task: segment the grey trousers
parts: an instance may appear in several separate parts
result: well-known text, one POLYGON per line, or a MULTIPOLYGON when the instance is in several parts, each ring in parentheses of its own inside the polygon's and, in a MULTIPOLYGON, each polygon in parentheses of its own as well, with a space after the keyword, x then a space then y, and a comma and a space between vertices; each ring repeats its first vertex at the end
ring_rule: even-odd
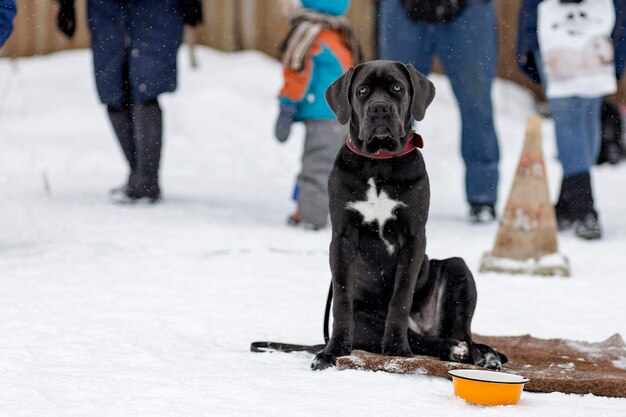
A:
POLYGON ((347 139, 348 128, 339 124, 336 120, 326 119, 305 121, 306 133, 302 161, 302 169, 298 177, 298 208, 303 222, 323 228, 328 222, 329 208, 327 184, 329 175, 338 152, 347 139))

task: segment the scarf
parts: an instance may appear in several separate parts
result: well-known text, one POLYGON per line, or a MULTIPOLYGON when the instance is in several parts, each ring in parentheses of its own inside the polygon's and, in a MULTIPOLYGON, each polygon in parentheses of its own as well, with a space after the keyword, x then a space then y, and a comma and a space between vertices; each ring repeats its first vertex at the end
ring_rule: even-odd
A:
POLYGON ((348 49, 353 53, 354 65, 360 62, 360 56, 358 42, 355 36, 350 21, 344 16, 334 16, 321 13, 307 9, 299 9, 294 12, 290 19, 292 28, 281 48, 282 52, 282 62, 284 66, 296 71, 301 71, 304 66, 304 60, 315 40, 321 31, 326 28, 330 29, 343 35, 344 41, 348 49))

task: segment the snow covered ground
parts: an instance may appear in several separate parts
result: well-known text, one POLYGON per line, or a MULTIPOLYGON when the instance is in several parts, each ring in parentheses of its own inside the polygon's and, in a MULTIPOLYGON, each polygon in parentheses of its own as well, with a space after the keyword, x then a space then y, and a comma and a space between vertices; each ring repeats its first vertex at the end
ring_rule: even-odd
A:
MULTIPOLYGON (((292 206, 289 196, 299 162, 302 128, 297 126, 286 146, 277 145, 272 135, 280 76, 279 64, 258 53, 224 54, 200 48, 198 70, 189 68, 187 52, 182 50, 179 92, 162 98, 166 127, 162 187, 166 199, 155 207, 121 207, 108 203, 107 190, 124 182, 125 167, 102 106, 97 102, 88 51, 68 52, 46 57, 0 62, 0 416, 383 416, 398 415, 459 416, 626 416, 626 400, 577 395, 524 393, 518 406, 487 408, 472 406, 453 396, 451 382, 435 377, 330 370, 310 372, 308 354, 257 354, 248 352, 250 341, 269 340, 311 344, 322 342, 322 315, 330 276, 327 259, 330 232, 310 232, 286 228, 284 221, 292 206)), ((433 257, 463 256, 475 273, 479 296, 473 331, 488 335, 530 335, 602 341, 616 332, 626 336, 624 309, 626 298, 626 165, 596 168, 594 181, 606 237, 599 242, 585 242, 568 235, 560 236, 561 251, 570 258, 574 276, 565 280, 477 273, 480 256, 492 247, 497 225, 478 226, 467 223, 463 189, 463 169, 458 149, 459 115, 446 78, 434 75, 438 93, 420 129, 426 143, 424 151, 432 188, 431 214, 428 225, 428 253, 433 257)), ((502 149, 500 210, 505 201, 523 140, 525 119, 532 110, 530 95, 514 85, 498 80, 494 89, 498 133, 502 149)), ((545 148, 552 194, 556 193, 560 169, 556 160, 551 122, 544 122, 545 148)))

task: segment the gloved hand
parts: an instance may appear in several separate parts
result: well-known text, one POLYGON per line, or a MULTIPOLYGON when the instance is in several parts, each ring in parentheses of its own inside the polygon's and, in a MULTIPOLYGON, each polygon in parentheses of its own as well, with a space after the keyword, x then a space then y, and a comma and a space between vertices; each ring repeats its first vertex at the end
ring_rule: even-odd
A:
POLYGON ((65 34, 68 38, 72 38, 75 31, 76 25, 74 4, 74 0, 59 0, 60 8, 57 17, 57 26, 59 30, 65 34))
POLYGON ((290 132, 291 126, 293 122, 293 118, 297 111, 297 106, 290 104, 284 104, 284 103, 280 105, 280 113, 276 121, 275 130, 275 135, 278 141, 284 142, 288 139, 290 132))
POLYGON ((203 21, 202 5, 201 0, 178 0, 178 8, 183 20, 184 24, 192 26, 196 26, 203 21))

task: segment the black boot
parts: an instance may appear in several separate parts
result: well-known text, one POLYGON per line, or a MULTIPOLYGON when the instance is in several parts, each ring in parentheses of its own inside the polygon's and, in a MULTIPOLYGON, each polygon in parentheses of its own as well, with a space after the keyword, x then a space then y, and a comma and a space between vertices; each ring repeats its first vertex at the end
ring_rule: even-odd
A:
POLYGON ((577 174, 563 178, 562 186, 560 196, 555 208, 559 225, 559 229, 563 230, 562 226, 573 227, 576 235, 584 239, 598 239, 602 236, 602 232, 597 213, 594 208, 594 202, 592 193, 590 176, 588 172, 577 174))
POLYGON ((554 207, 557 221, 558 231, 565 231, 571 229, 574 221, 569 209, 570 203, 576 199, 576 189, 574 181, 571 180, 572 177, 563 177, 560 192, 557 203, 554 207))
POLYGON ((495 206, 491 204, 486 204, 470 203, 470 221, 473 223, 487 223, 496 220, 495 206))
MULTIPOLYGON (((127 108, 119 109, 109 107, 107 108, 109 118, 121 148, 129 166, 129 178, 133 175, 136 169, 136 150, 133 130, 132 115, 129 105, 127 108)), ((111 195, 114 200, 123 199, 128 187, 128 183, 111 190, 111 195)))
POLYGON ((115 133, 125 157, 129 165, 131 173, 135 171, 136 167, 136 154, 135 141, 133 131, 132 114, 130 108, 126 109, 116 109, 108 106, 108 115, 115 133))
POLYGON ((147 198, 151 202, 156 202, 160 197, 160 192, 158 179, 162 141, 162 113, 159 105, 156 99, 145 102, 135 103, 132 108, 133 123, 136 151, 136 168, 130 177, 127 194, 130 198, 135 200, 147 198))
POLYGON ((602 230, 599 221, 597 213, 594 209, 593 211, 587 214, 582 218, 575 222, 575 235, 583 239, 590 240, 600 239, 602 236, 602 230))

